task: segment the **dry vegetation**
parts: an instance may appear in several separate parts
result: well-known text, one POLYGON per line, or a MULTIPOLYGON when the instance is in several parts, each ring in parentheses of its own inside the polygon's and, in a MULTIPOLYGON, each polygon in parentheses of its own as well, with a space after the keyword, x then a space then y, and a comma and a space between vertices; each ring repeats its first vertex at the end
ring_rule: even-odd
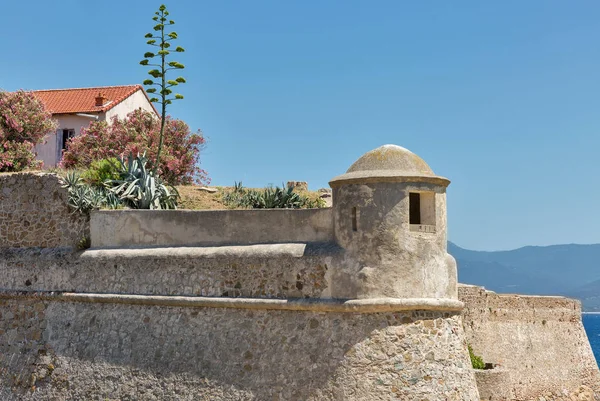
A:
POLYGON ((181 185, 176 187, 180 195, 180 200, 177 208, 184 209, 202 210, 205 209, 209 210, 222 209, 228 209, 223 203, 221 197, 221 191, 215 193, 211 193, 200 190, 198 186, 188 185, 181 185))

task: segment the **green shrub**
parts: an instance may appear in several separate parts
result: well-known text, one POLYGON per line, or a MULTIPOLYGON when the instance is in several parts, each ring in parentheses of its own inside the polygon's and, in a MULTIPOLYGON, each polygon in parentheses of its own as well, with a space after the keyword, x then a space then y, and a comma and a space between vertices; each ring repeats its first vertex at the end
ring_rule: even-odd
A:
POLYGON ((307 197, 306 200, 305 207, 308 208, 322 208, 326 207, 326 203, 324 199, 320 197, 317 197, 313 199, 307 197))
POLYGON ((472 345, 468 345, 468 349, 471 362, 474 369, 485 369, 485 364, 480 356, 475 355, 471 346, 472 345))
POLYGON ((91 239, 88 237, 84 237, 80 239, 77 244, 77 248, 78 250, 82 250, 89 249, 91 246, 91 239))
POLYGON ((120 177, 120 171, 121 163, 116 157, 112 157, 107 159, 97 160, 91 163, 89 168, 83 172, 82 179, 90 185, 102 186, 105 181, 112 180, 118 180, 120 177))

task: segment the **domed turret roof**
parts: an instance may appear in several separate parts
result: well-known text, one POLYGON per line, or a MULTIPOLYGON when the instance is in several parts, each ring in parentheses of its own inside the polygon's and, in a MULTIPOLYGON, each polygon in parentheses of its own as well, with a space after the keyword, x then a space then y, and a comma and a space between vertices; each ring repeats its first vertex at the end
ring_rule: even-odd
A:
POLYGON ((396 145, 384 145, 366 153, 350 166, 346 173, 362 171, 391 170, 395 171, 399 174, 408 175, 434 175, 432 170, 423 159, 407 149, 396 145))
POLYGON ((331 180, 330 185, 345 183, 354 183, 385 181, 401 181, 430 182, 446 186, 450 183, 446 178, 437 176, 424 160, 409 150, 397 145, 384 145, 366 153, 352 164, 345 174, 338 176, 331 180))

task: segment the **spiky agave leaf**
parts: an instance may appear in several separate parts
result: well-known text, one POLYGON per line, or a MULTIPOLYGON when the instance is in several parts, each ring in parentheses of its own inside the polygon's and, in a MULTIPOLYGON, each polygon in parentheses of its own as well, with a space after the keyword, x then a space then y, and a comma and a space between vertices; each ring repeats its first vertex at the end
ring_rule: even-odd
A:
POLYGON ((107 185, 112 193, 128 206, 137 209, 175 209, 179 195, 175 188, 171 187, 171 191, 167 186, 163 184, 159 177, 155 177, 152 172, 148 170, 146 166, 148 159, 143 155, 138 154, 135 158, 132 154, 128 157, 127 162, 122 161, 121 179, 108 182, 107 185))

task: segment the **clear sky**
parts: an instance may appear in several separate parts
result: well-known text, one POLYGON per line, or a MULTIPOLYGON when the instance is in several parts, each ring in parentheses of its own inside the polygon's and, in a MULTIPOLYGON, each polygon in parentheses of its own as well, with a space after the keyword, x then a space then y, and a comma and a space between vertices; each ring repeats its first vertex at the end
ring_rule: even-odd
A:
MULTIPOLYGON (((201 159, 215 186, 241 181, 247 186, 279 185, 289 180, 308 181, 311 189, 326 187, 329 179, 341 173, 363 153, 387 142, 403 146, 422 156, 437 173, 453 180, 448 190, 449 239, 466 248, 491 250, 562 243, 600 243, 600 2, 595 1, 383 1, 322 0, 286 1, 186 1, 178 0, 167 3, 185 53, 177 60, 187 65, 182 74, 189 82, 180 89, 186 99, 174 104, 169 113, 203 132, 210 139, 201 159)), ((22 0, 3 2, 1 32, 3 43, 0 59, 0 87, 6 90, 63 88, 141 83, 147 70, 138 64, 147 48, 143 35, 151 30, 153 13, 160 4, 147 1, 22 0)))

